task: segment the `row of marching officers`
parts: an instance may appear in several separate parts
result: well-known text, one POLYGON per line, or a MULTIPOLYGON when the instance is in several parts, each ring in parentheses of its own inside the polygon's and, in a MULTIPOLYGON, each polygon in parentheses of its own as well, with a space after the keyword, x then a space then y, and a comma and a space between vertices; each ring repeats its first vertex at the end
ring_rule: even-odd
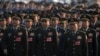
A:
MULTIPOLYGON (((50 23, 51 23, 50 19, 46 18, 41 19, 41 26, 36 28, 33 28, 32 25, 33 24, 31 19, 26 19, 25 24, 25 28, 24 26, 20 26, 20 18, 18 17, 14 17, 12 18, 13 22, 12 20, 12 25, 9 27, 6 26, 6 20, 4 19, 0 19, 0 56, 5 56, 3 55, 12 56, 100 56, 99 51, 100 53, 100 48, 99 44, 100 44, 99 40, 100 34, 100 25, 97 25, 96 28, 98 30, 94 30, 90 28, 89 29, 89 24, 90 24, 88 19, 86 18, 85 18, 81 20, 82 24, 82 28, 79 29, 79 25, 78 23, 80 22, 74 22, 74 21, 67 24, 69 25, 68 28, 69 28, 68 30, 66 26, 66 29, 64 29, 60 27, 54 27, 52 26, 51 28, 50 23)), ((66 24, 66 20, 62 20, 60 23, 60 24, 63 28, 66 24)), ((53 24, 56 24, 57 22, 57 19, 56 19, 52 21, 56 21, 56 23, 53 24)))

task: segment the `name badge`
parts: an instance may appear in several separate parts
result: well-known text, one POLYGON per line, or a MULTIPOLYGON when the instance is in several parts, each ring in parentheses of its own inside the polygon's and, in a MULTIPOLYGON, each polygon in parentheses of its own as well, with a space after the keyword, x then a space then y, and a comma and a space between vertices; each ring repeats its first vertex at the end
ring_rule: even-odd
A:
POLYGON ((34 33, 30 33, 30 36, 34 36, 35 34, 34 33))
POLYGON ((49 32, 48 35, 52 35, 52 32, 49 32))
POLYGON ((28 38, 28 41, 31 42, 33 41, 33 38, 28 38))
POLYGON ((88 36, 92 37, 94 35, 91 33, 89 33, 88 36))
POLYGON ((87 38, 87 42, 91 43, 92 42, 92 38, 87 38))
POLYGON ((22 32, 18 32, 18 35, 22 35, 22 32))
POLYGON ((16 41, 20 42, 21 41, 21 37, 16 37, 16 41))
POLYGON ((80 40, 76 41, 75 40, 75 45, 79 45, 78 46, 80 45, 80 40))
POLYGON ((82 39, 82 37, 81 36, 77 36, 77 39, 82 39))
POLYGON ((47 42, 51 42, 52 40, 52 38, 51 37, 47 37, 46 40, 47 42))

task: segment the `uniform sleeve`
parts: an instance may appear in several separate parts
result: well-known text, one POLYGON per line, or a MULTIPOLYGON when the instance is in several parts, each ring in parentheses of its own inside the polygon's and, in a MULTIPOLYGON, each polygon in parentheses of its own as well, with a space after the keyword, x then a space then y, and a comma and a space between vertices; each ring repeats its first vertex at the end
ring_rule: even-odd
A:
POLYGON ((67 47, 67 40, 66 39, 67 35, 68 34, 64 33, 63 38, 63 55, 65 56, 66 51, 67 47), (66 36, 66 37, 65 38, 65 36, 66 36))
POLYGON ((2 43, 3 49, 7 49, 8 38, 9 38, 7 35, 7 30, 4 30, 4 35, 2 39, 2 43))
POLYGON ((24 50, 24 56, 28 56, 28 43, 27 39, 28 35, 26 34, 28 34, 24 28, 23 30, 23 36, 22 43, 24 50))
POLYGON ((36 31, 35 34, 33 41, 34 39, 33 43, 34 41, 33 53, 33 55, 36 55, 36 46, 37 42, 35 41, 37 41, 36 36, 36 31))
POLYGON ((53 54, 56 55, 57 51, 57 33, 55 29, 54 28, 53 37, 53 42, 54 50, 53 48, 54 52, 53 54))
POLYGON ((94 53, 93 54, 94 56, 98 56, 98 46, 96 34, 96 31, 94 31, 93 34, 93 47, 94 53))
POLYGON ((82 46, 83 52, 83 56, 88 56, 88 46, 87 41, 87 37, 85 33, 81 34, 83 35, 82 46))

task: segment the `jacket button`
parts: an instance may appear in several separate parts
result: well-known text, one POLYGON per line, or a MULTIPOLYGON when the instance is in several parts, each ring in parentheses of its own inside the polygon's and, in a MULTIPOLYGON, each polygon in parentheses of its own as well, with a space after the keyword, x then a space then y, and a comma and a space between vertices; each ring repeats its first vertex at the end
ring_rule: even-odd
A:
POLYGON ((1 38, 0 41, 1 43, 1 38))
POLYGON ((72 45, 75 46, 75 44, 72 45))
POLYGON ((15 50, 17 48, 14 47, 13 49, 15 50))
POLYGON ((73 50, 75 49, 74 47, 73 50))
POLYGON ((46 45, 45 43, 44 46, 46 45))
POLYGON ((75 52, 72 53, 75 54, 75 52))
POLYGON ((15 43, 14 46, 16 45, 15 43))
POLYGON ((45 50, 46 50, 45 46, 44 49, 45 50))
POLYGON ((15 39, 14 41, 16 41, 15 39))

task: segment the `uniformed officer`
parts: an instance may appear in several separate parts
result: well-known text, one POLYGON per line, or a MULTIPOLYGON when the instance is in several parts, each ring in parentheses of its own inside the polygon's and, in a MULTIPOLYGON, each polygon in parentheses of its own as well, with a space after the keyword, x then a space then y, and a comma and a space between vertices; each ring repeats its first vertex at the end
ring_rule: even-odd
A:
POLYGON ((5 34, 6 37, 5 37, 7 48, 8 56, 27 56, 27 49, 28 51, 27 46, 27 41, 26 34, 26 30, 20 26, 20 18, 15 16, 11 18, 13 19, 12 24, 13 24, 12 27, 7 28, 5 34))
POLYGON ((5 17, 7 22, 7 27, 11 27, 12 25, 12 19, 11 14, 7 14, 5 17))
POLYGON ((0 18, 0 56, 4 56, 4 54, 7 55, 7 50, 5 44, 4 46, 5 42, 3 38, 6 36, 4 35, 5 31, 6 27, 7 29, 6 24, 6 19, 4 18, 0 18))
POLYGON ((90 23, 89 19, 85 18, 83 19, 82 20, 82 28, 80 30, 84 31, 86 33, 87 37, 88 49, 88 55, 91 56, 97 56, 97 44, 96 31, 93 29, 89 28, 89 23, 90 25, 89 21, 90 23))
POLYGON ((96 35, 98 42, 97 40, 98 44, 98 56, 100 56, 100 44, 99 46, 100 42, 100 37, 99 39, 100 35, 100 23, 98 24, 96 24, 96 35))
POLYGON ((20 23, 23 27, 25 25, 25 21, 26 17, 25 19, 26 13, 23 11, 19 11, 19 13, 18 14, 21 19, 21 23, 20 23))
POLYGON ((91 15, 91 17, 90 28, 96 29, 95 28, 97 27, 95 26, 98 22, 98 15, 96 14, 95 14, 91 15))
POLYGON ((36 31, 37 44, 36 48, 37 46, 36 51, 36 56, 56 56, 57 40, 56 36, 57 37, 56 29, 55 31, 55 29, 50 27, 50 20, 47 18, 42 18, 41 23, 42 21, 42 26, 37 28, 36 31))
POLYGON ((32 14, 30 15, 32 18, 33 22, 33 26, 31 27, 36 28, 41 26, 41 25, 40 21, 39 23, 40 17, 38 14, 32 14))
POLYGON ((57 17, 52 17, 51 20, 51 27, 52 27, 57 30, 59 27, 59 18, 57 17))
POLYGON ((26 19, 25 21, 25 25, 27 32, 28 36, 27 34, 28 47, 28 56, 35 56, 36 55, 35 51, 36 53, 36 43, 35 32, 35 28, 32 28, 32 23, 33 25, 32 19, 26 19))
POLYGON ((5 30, 7 26, 6 27, 7 21, 6 23, 6 18, 1 18, 0 21, 0 28, 5 30))
POLYGON ((57 30, 58 35, 57 33, 58 38, 57 39, 58 47, 57 52, 57 56, 63 56, 63 37, 64 33, 68 31, 68 28, 67 25, 68 27, 67 23, 68 24, 66 20, 62 20, 61 22, 60 20, 59 26, 60 26, 57 30))
POLYGON ((70 31, 66 32, 65 31, 64 38, 64 50, 63 48, 64 52, 63 51, 64 55, 65 56, 87 56, 88 54, 87 53, 87 49, 86 36, 84 32, 78 30, 78 23, 76 22, 70 22, 69 27, 70 27, 70 31))

